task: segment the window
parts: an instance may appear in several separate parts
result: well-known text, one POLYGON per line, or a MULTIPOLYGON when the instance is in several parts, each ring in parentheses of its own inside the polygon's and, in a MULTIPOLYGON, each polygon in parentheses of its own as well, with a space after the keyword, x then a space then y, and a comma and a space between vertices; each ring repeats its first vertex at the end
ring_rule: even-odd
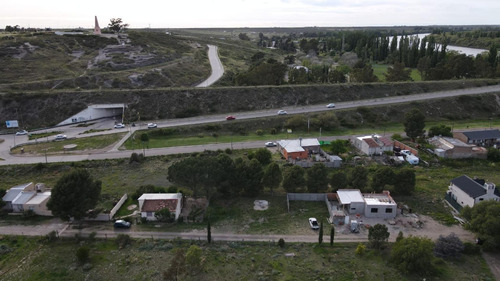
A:
POLYGON ((351 207, 351 211, 353 211, 357 209, 355 207, 351 207))
POLYGON ((153 212, 147 212, 147 217, 152 217, 153 216, 153 212))
POLYGON ((378 213, 378 208, 371 208, 371 213, 378 213))
POLYGON ((479 198, 479 201, 483 201, 485 199, 483 198, 479 198))
POLYGON ((393 209, 391 208, 386 208, 385 212, 388 213, 392 213, 393 211, 393 209))

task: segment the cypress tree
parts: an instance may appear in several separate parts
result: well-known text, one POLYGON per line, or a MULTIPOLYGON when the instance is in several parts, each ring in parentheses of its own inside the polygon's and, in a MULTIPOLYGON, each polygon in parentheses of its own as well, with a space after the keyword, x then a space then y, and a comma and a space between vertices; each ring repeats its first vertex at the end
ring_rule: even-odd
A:
POLYGON ((334 242, 335 230, 334 226, 332 225, 330 233, 330 246, 333 246, 334 242))
POLYGON ((323 223, 321 220, 320 227, 318 241, 319 241, 319 245, 321 245, 323 241, 323 223))
POLYGON ((210 221, 208 221, 207 226, 207 239, 208 243, 211 243, 211 228, 210 221))

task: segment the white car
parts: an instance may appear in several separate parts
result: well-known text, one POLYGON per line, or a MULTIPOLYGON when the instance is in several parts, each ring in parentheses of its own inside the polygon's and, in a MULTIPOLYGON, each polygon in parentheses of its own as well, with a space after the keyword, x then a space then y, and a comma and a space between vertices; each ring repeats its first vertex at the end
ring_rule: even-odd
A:
POLYGON ((16 136, 25 135, 29 134, 27 133, 29 132, 25 130, 21 130, 21 131, 16 132, 16 136))
POLYGON ((284 110, 279 110, 277 114, 280 115, 285 115, 288 113, 284 110))
POLYGON ((59 134, 55 136, 54 140, 58 141, 59 140, 64 140, 68 137, 67 136, 62 134, 59 134))
POLYGON ((150 128, 157 128, 157 124, 155 123, 148 123, 147 127, 150 128))
POLYGON ((125 125, 121 123, 119 123, 113 126, 115 127, 113 128, 118 129, 125 128, 125 125))
POLYGON ((266 142, 265 145, 267 147, 274 147, 278 145, 274 142, 266 142))
POLYGON ((319 228, 319 225, 316 219, 317 218, 309 218, 309 222, 311 229, 316 230, 320 229, 319 228))
POLYGON ((328 104, 326 107, 329 108, 335 108, 335 104, 333 103, 328 104))

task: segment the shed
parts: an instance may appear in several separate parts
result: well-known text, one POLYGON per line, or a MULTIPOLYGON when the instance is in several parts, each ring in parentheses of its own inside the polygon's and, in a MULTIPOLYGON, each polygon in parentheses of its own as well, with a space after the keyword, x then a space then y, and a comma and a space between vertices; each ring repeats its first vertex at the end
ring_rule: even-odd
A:
POLYGON ((141 212, 141 217, 148 219, 146 220, 156 221, 155 212, 156 212, 162 209, 168 208, 170 212, 175 214, 175 220, 177 220, 181 213, 182 207, 182 193, 144 193, 138 199, 139 205, 139 209, 141 212))
POLYGON ((341 204, 344 211, 349 214, 363 214, 365 207, 365 201, 359 189, 341 189, 337 191, 337 195, 339 203, 341 204))

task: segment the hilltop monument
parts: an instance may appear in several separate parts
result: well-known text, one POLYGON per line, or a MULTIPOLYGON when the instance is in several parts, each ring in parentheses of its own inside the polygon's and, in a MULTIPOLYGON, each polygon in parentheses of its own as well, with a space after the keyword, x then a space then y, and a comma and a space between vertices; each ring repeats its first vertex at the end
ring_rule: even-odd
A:
POLYGON ((99 26, 98 19, 97 21, 97 16, 95 16, 95 21, 94 34, 97 35, 101 35, 101 30, 99 26))

